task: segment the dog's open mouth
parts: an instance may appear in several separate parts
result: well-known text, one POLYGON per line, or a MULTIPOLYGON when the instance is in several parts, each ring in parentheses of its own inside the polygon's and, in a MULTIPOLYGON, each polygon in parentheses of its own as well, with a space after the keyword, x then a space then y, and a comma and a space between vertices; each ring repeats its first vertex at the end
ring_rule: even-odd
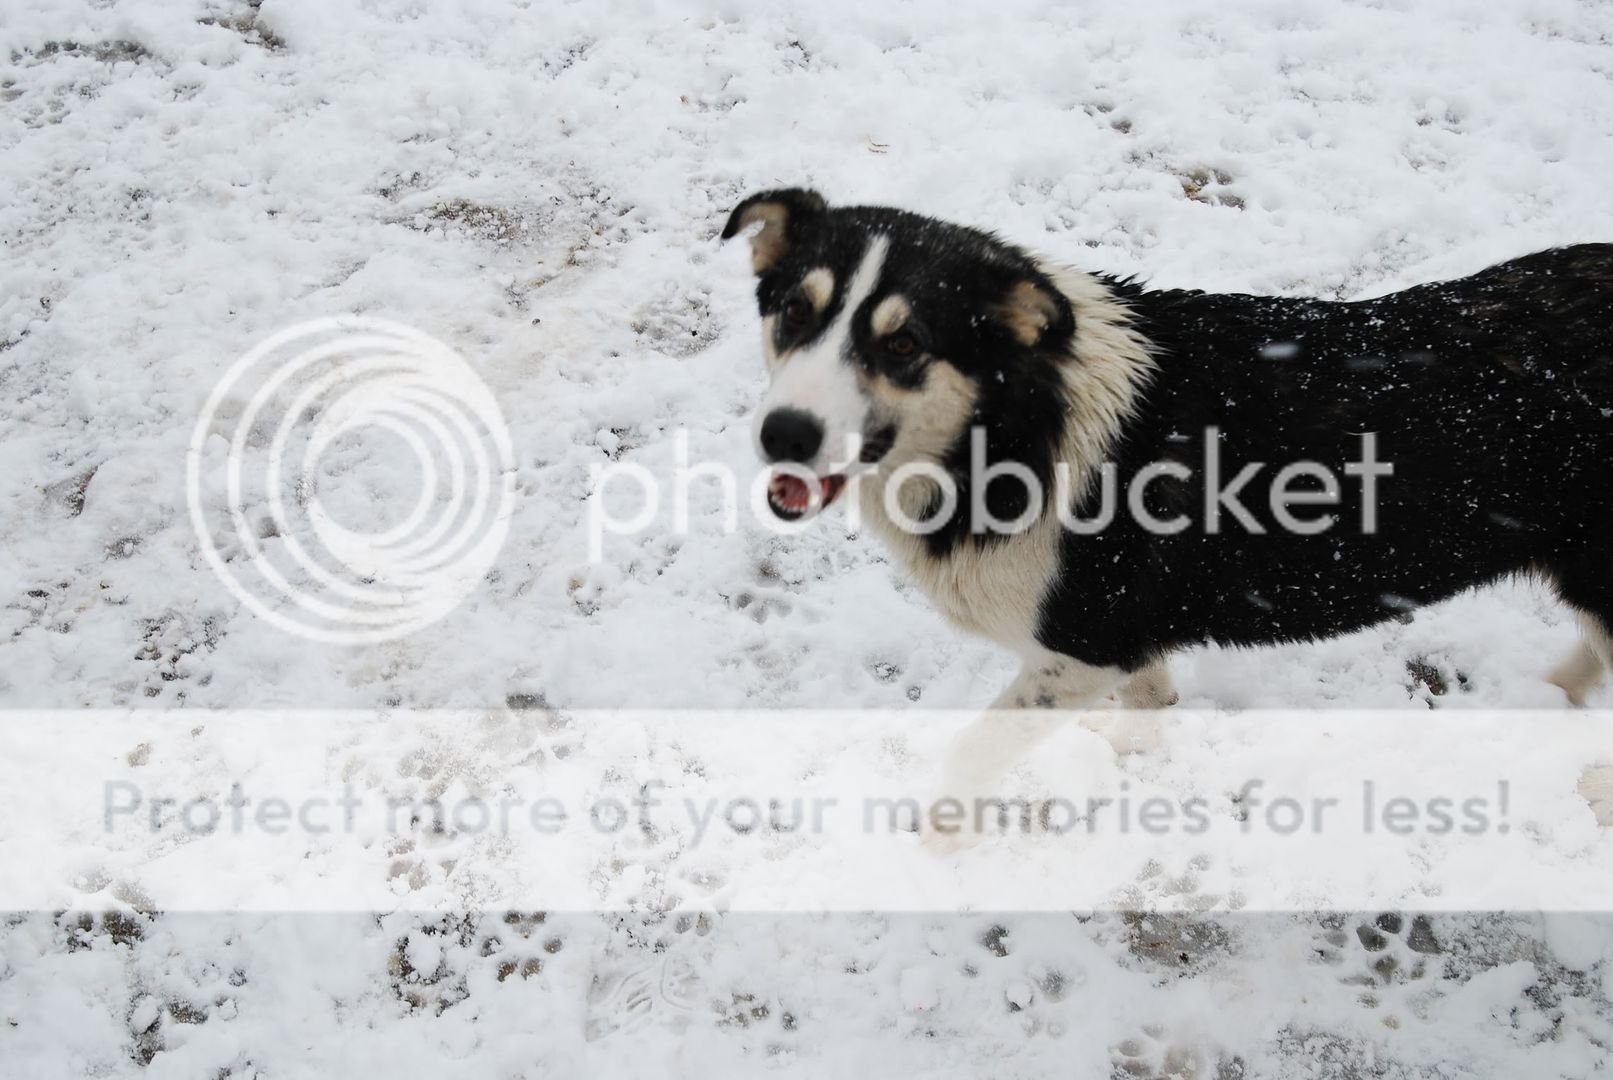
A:
POLYGON ((795 474, 779 472, 773 475, 768 486, 768 503, 773 512, 784 521, 797 521, 811 512, 826 509, 842 491, 848 478, 843 474, 834 474, 824 477, 814 477, 809 480, 795 474))

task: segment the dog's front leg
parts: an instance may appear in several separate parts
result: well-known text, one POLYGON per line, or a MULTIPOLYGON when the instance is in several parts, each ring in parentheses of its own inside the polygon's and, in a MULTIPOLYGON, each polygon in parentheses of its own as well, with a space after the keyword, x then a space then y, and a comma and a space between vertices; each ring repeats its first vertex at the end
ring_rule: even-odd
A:
POLYGON ((999 782, 1008 770, 1069 717, 1066 711, 1087 708, 1113 691, 1127 678, 1118 668, 1094 667, 1066 657, 1050 655, 1028 659, 1015 679, 990 708, 959 732, 948 749, 940 792, 931 804, 925 843, 942 850, 965 846, 979 840, 999 782))
POLYGON ((1085 715, 1081 721, 1083 725, 1106 739, 1117 754, 1148 752, 1155 749, 1159 742, 1159 710, 1175 705, 1180 699, 1172 681, 1166 660, 1160 659, 1130 674, 1114 693, 1120 708, 1111 710, 1096 710, 1085 715))

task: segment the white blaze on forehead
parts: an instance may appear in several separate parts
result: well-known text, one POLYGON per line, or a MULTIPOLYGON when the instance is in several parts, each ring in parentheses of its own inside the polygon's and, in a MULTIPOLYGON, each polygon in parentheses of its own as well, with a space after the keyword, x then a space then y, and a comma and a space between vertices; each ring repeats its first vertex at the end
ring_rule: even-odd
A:
POLYGON ((847 291, 846 301, 836 325, 843 329, 849 327, 851 317, 876 287, 889 246, 889 238, 883 234, 876 234, 872 239, 853 276, 847 291))
POLYGON ((780 408, 795 408, 814 416, 824 427, 825 435, 820 453, 809 465, 822 474, 844 467, 854 455, 855 441, 860 438, 868 406, 847 353, 855 315, 876 288, 889 246, 889 238, 882 234, 872 237, 847 287, 842 304, 832 323, 809 345, 797 350, 777 373, 757 414, 754 430, 759 444, 760 425, 769 413, 780 408))

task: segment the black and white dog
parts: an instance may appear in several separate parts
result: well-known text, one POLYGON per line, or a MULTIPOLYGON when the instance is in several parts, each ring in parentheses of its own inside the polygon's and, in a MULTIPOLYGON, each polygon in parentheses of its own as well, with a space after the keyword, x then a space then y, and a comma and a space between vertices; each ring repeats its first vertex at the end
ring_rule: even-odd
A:
POLYGON ((1540 576, 1582 617, 1583 645, 1550 676, 1578 704, 1613 661, 1613 485, 1602 487, 1613 459, 1613 245, 1583 245, 1533 254, 1463 278, 1353 303, 1162 289, 1056 266, 984 232, 882 207, 831 208, 813 191, 790 189, 754 194, 732 212, 722 237, 756 227, 751 240, 770 389, 756 421, 757 449, 775 468, 769 501, 780 518, 798 518, 830 504, 855 479, 857 509, 952 623, 1017 651, 1024 669, 983 720, 965 733, 953 756, 972 789, 988 784, 1040 734, 1033 707, 1079 708, 1115 692, 1129 706, 1155 706, 1175 700, 1164 660, 1174 650, 1205 642, 1251 646, 1340 635, 1514 573, 1540 576))

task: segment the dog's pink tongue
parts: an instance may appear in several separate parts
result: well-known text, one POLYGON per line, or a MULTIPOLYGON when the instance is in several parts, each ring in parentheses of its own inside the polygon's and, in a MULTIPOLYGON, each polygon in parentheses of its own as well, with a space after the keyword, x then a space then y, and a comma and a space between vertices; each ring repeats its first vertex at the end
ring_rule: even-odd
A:
POLYGON ((810 501, 810 491, 805 481, 794 475, 781 473, 774 476, 772 483, 781 503, 789 509, 805 509, 810 501))

